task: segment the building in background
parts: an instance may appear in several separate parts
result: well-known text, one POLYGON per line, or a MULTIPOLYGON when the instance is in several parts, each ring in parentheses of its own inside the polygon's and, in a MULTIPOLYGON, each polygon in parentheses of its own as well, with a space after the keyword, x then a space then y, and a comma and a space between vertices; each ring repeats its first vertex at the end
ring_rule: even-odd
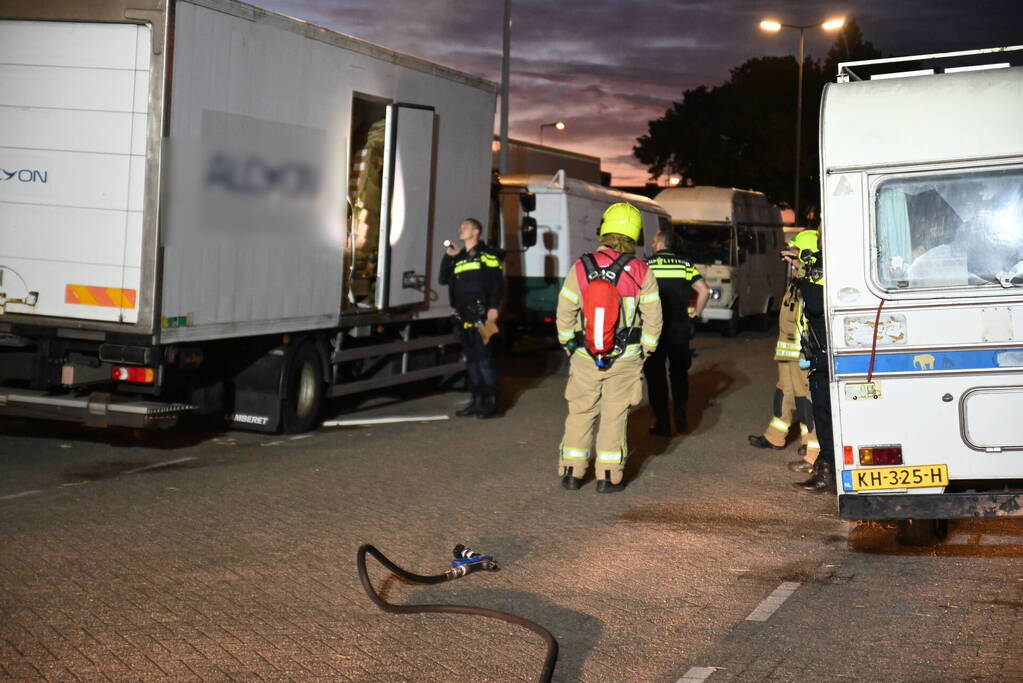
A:
MULTIPOLYGON (((513 139, 508 139, 508 174, 548 174, 552 176, 562 169, 567 177, 596 184, 610 185, 610 174, 601 172, 599 158, 574 152, 513 139)), ((493 147, 493 167, 497 169, 500 146, 499 138, 495 136, 493 147)))

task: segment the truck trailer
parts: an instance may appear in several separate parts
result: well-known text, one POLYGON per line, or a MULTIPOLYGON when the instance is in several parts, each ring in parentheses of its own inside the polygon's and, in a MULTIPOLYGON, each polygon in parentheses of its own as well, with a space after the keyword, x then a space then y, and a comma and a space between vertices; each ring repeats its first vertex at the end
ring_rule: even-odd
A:
POLYGON ((666 211, 648 198, 567 176, 563 168, 553 175, 531 173, 502 175, 500 181, 500 244, 507 251, 506 266, 508 320, 517 322, 526 329, 549 328, 552 332, 558 297, 562 282, 574 262, 580 255, 600 249, 599 232, 603 212, 614 202, 628 202, 640 210, 643 226, 638 246, 648 245, 657 230, 670 229, 670 220, 666 211), (521 224, 530 220, 536 224, 533 235, 534 245, 522 245, 522 237, 530 233, 521 224), (528 197, 528 212, 523 207, 523 196, 528 197))
POLYGON ((436 274, 446 236, 468 215, 486 221, 489 208, 491 142, 496 89, 492 82, 233 0, 112 0, 101 2, 11 0, 0 6, 0 359, 0 414, 133 427, 170 426, 186 413, 222 414, 235 426, 266 431, 300 431, 314 426, 324 399, 402 383, 453 376, 464 367, 448 321, 450 310, 436 274))

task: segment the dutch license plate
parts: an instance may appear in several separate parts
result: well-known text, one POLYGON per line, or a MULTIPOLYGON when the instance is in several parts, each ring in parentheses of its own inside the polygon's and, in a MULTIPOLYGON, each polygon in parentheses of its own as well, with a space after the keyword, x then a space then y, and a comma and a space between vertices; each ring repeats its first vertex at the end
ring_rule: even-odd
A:
POLYGON ((883 468, 870 468, 847 470, 843 471, 843 489, 849 491, 933 487, 948 486, 948 470, 947 465, 941 464, 930 465, 910 466, 883 468))

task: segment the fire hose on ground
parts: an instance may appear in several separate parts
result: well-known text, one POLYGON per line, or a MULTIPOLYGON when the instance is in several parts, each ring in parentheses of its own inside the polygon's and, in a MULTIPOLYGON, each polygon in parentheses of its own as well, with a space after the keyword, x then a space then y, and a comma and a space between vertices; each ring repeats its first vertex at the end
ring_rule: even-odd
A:
POLYGON ((396 576, 411 582, 425 584, 437 584, 464 577, 476 570, 497 571, 499 566, 492 556, 476 553, 460 544, 453 548, 454 560, 451 567, 441 574, 431 575, 421 575, 410 572, 398 566, 372 545, 366 544, 358 548, 357 565, 359 577, 367 594, 377 607, 387 612, 398 614, 437 613, 460 614, 487 617, 524 627, 538 634, 544 639, 547 649, 543 669, 538 679, 542 683, 550 682, 558 654, 558 644, 552 634, 541 625, 519 616, 491 609, 472 606, 437 604, 420 604, 398 605, 387 602, 375 591, 369 578, 366 566, 366 554, 371 555, 396 576))

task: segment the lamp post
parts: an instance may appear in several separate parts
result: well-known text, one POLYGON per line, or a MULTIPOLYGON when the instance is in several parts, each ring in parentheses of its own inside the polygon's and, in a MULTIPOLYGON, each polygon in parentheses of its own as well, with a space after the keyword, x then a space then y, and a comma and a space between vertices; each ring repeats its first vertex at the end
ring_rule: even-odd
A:
POLYGON ((506 173, 508 169, 508 138, 509 116, 509 94, 511 31, 511 20, 512 0, 504 0, 502 59, 502 60, 499 135, 500 144, 498 169, 500 173, 506 173))
POLYGON ((802 25, 791 25, 768 19, 761 21, 759 27, 763 30, 769 32, 777 32, 784 28, 798 29, 799 34, 798 82, 797 93, 796 122, 795 182, 793 207, 794 215, 794 223, 798 224, 800 217, 799 209, 800 199, 800 178, 801 134, 804 47, 804 33, 806 29, 818 27, 826 31, 832 31, 841 28, 845 23, 845 18, 833 18, 818 24, 802 25))
POLYGON ((557 130, 563 130, 566 128, 566 124, 561 120, 555 122, 542 124, 539 127, 539 134, 540 144, 543 145, 543 134, 545 128, 554 128, 557 130))

